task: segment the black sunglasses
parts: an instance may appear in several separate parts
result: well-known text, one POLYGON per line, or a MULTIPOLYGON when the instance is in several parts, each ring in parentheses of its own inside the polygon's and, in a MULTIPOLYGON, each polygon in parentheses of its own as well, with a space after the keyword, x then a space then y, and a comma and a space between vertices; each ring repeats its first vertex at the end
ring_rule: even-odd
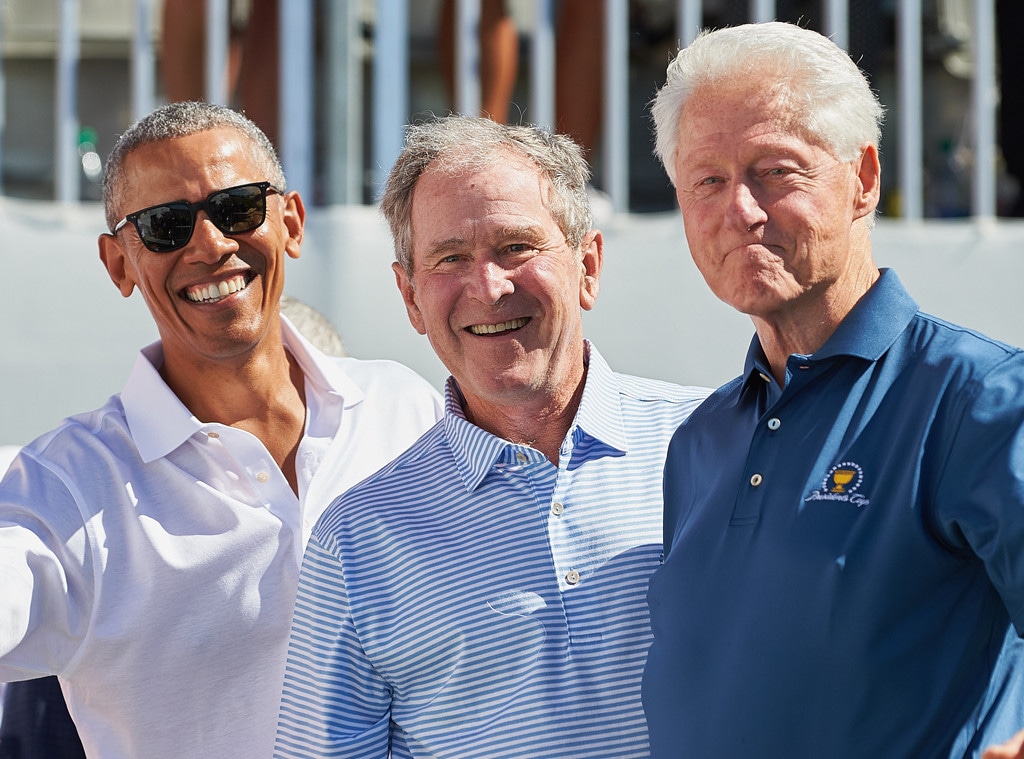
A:
POLYGON ((264 223, 266 216, 266 196, 268 192, 282 194, 282 190, 265 181, 236 186, 213 192, 203 200, 193 203, 182 200, 153 206, 129 214, 116 224, 112 231, 115 234, 130 221, 134 225, 142 242, 148 250, 159 253, 177 250, 188 243, 194 231, 196 212, 203 209, 214 225, 224 234, 238 234, 254 230, 264 223))

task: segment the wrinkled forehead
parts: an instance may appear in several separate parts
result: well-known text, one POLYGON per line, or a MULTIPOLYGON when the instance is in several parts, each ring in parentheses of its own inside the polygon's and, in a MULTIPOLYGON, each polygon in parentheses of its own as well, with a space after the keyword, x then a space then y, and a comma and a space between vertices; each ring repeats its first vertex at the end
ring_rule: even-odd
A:
POLYGON ((414 190, 410 217, 413 249, 432 245, 435 237, 469 238, 486 228, 558 227, 550 202, 549 181, 528 161, 511 159, 483 166, 463 166, 456 170, 444 165, 432 167, 421 175, 414 190))
POLYGON ((833 154, 832 146, 824 138, 813 131, 810 106, 807 101, 788 81, 782 81, 774 74, 767 73, 757 77, 734 80, 723 79, 706 82, 695 88, 679 112, 679 128, 677 136, 677 161, 699 135, 697 125, 728 125, 729 130, 739 132, 745 128, 790 135, 794 138, 833 154))

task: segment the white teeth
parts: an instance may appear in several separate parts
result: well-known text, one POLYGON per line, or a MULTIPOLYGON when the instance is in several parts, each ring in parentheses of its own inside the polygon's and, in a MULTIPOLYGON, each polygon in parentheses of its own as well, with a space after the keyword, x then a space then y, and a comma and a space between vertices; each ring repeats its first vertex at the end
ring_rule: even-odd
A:
POLYGON ((523 327, 527 323, 528 319, 524 318, 519 318, 497 324, 483 325, 473 325, 469 327, 469 331, 475 335, 494 334, 523 327))
POLYGON ((215 302, 246 287, 245 276, 237 275, 229 279, 215 284, 197 286, 186 289, 186 297, 193 302, 215 302))

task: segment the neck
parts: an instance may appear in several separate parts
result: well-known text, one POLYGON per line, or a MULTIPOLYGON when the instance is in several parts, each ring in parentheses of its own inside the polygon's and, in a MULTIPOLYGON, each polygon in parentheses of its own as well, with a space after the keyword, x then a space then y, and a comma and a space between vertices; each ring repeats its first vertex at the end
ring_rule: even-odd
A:
POLYGON ((275 350, 251 356, 241 363, 206 362, 195 366, 184 377, 176 372, 177 366, 164 364, 161 373, 168 385, 187 408, 202 422, 223 424, 250 432, 262 442, 289 482, 294 492, 298 492, 295 465, 295 454, 304 433, 306 412, 304 375, 297 361, 279 344, 275 350))
POLYGON ((784 385, 787 360, 792 354, 809 355, 820 349, 863 296, 879 277, 879 271, 868 259, 869 266, 851 276, 830 284, 819 298, 806 298, 807 302, 764 316, 751 316, 759 339, 771 367, 772 375, 780 385, 784 385))
POLYGON ((582 377, 571 393, 563 396, 549 395, 530 403, 498 405, 487 403, 477 398, 463 398, 463 411, 468 421, 496 436, 517 444, 527 445, 542 452, 554 465, 558 465, 560 447, 574 419, 582 397, 586 374, 585 367, 582 377))

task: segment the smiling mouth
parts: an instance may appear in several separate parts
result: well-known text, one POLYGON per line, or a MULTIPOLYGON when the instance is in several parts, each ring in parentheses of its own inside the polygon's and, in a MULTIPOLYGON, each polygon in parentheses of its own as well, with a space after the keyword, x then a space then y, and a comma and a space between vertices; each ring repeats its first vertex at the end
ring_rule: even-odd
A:
POLYGON ((473 325, 467 328, 473 335, 491 335, 520 329, 528 323, 529 318, 518 318, 496 324, 487 324, 473 325))
POLYGON ((184 290, 184 297, 191 302, 198 303, 213 303, 221 300, 248 287, 255 275, 250 273, 249 275, 240 274, 218 283, 206 285, 200 285, 189 287, 184 290))

